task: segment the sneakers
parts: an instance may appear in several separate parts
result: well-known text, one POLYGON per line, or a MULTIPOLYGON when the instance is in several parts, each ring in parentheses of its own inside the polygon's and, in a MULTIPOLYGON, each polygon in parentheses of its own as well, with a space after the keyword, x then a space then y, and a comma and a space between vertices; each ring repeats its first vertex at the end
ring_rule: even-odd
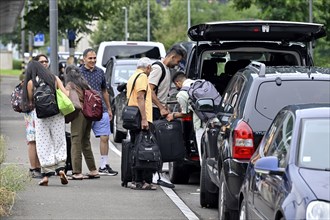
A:
POLYGON ((41 170, 40 168, 36 168, 34 169, 29 169, 29 174, 31 178, 35 178, 40 179, 42 178, 41 170))
POLYGON ((100 167, 98 171, 100 175, 105 175, 114 176, 118 174, 118 172, 113 170, 112 169, 108 164, 103 169, 100 167))

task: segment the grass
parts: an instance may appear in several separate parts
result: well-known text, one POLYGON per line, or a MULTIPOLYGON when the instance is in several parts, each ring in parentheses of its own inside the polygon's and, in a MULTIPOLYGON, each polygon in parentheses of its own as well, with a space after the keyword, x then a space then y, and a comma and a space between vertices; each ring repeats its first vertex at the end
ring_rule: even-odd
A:
POLYGON ((0 69, 0 75, 6 75, 19 76, 22 72, 22 70, 13 69, 7 70, 9 69, 0 69))
POLYGON ((8 165, 4 165, 5 160, 6 156, 5 151, 6 145, 4 137, 1 134, 0 139, 0 216, 6 216, 10 215, 11 210, 15 202, 16 192, 20 190, 24 189, 27 181, 32 179, 27 175, 27 172, 21 167, 15 164, 8 165))

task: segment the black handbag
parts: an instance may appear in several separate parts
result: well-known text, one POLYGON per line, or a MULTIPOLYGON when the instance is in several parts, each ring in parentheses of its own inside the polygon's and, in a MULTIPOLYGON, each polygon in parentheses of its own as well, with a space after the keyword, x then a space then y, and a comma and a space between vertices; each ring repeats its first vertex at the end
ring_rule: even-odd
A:
POLYGON ((128 106, 129 100, 132 94, 133 88, 134 90, 135 83, 137 79, 140 75, 141 73, 137 75, 137 76, 134 80, 130 94, 129 99, 128 97, 127 103, 122 112, 123 127, 126 129, 131 130, 140 130, 141 128, 141 115, 138 107, 136 106, 128 106))

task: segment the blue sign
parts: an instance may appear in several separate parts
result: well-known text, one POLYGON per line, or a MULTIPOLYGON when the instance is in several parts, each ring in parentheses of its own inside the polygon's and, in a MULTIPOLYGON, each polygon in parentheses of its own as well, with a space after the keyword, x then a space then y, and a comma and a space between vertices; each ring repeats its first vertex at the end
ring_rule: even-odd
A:
POLYGON ((69 42, 70 41, 74 41, 76 39, 76 35, 74 30, 70 29, 69 29, 67 34, 69 42))
POLYGON ((45 34, 39 33, 35 35, 34 38, 34 46, 44 46, 44 35, 45 34))

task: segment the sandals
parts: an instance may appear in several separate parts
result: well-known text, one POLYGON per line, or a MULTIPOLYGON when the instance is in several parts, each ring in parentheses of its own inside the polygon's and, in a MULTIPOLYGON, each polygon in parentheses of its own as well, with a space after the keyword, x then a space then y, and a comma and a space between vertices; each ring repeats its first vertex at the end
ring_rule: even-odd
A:
POLYGON ((82 178, 85 179, 95 179, 100 178, 100 175, 98 174, 93 175, 91 174, 87 174, 82 178))
POLYGON ((67 178, 70 180, 83 180, 84 178, 85 177, 81 174, 77 174, 79 175, 75 174, 70 177, 67 178))
POLYGON ((47 180, 43 179, 40 181, 39 181, 38 185, 41 186, 48 186, 48 178, 47 180))
POLYGON ((149 184, 145 182, 143 183, 136 183, 136 187, 132 189, 141 190, 155 190, 158 188, 152 184, 149 184))
POLYGON ((60 180, 63 185, 64 185, 68 184, 68 179, 64 171, 62 170, 60 171, 59 172, 60 180))

